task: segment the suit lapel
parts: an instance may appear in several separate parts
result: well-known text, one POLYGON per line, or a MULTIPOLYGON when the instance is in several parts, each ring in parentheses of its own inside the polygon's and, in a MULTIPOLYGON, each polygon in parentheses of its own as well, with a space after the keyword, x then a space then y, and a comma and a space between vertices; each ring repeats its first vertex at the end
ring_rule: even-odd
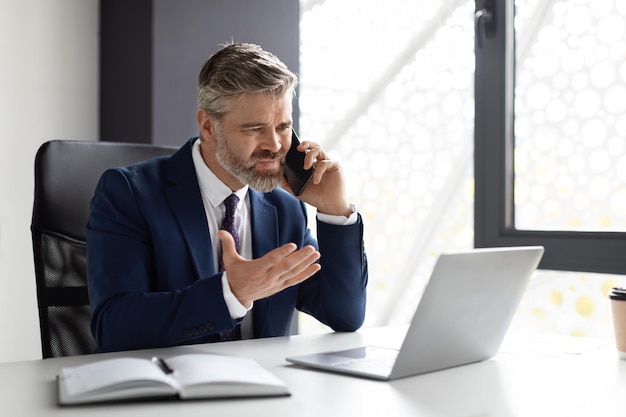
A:
MULTIPOLYGON (((253 256, 255 259, 264 255, 278 246, 279 242, 277 219, 277 212, 275 207, 267 203, 260 192, 250 189, 249 195, 251 210, 251 225, 253 240, 253 256)), ((264 334, 264 329, 270 316, 270 310, 272 297, 268 297, 255 302, 253 311, 254 315, 254 333, 257 338, 264 334)))
POLYGON ((166 167, 166 176, 171 182, 164 191, 173 212, 178 222, 187 243, 187 247, 189 251, 199 278, 204 278, 215 273, 216 271, 209 231, 199 186, 191 154, 191 150, 194 139, 192 139, 171 157, 166 167))
POLYGON ((277 219, 277 212, 276 207, 267 203, 260 192, 250 189, 249 195, 251 210, 251 226, 253 238, 253 257, 258 258, 277 247, 279 243, 277 219))

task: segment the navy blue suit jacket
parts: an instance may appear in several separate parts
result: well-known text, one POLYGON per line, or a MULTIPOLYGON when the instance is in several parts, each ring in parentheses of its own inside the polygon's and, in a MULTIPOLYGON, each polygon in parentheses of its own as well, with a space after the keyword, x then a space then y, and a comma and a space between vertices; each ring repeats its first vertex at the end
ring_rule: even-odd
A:
MULTIPOLYGON (((237 325, 231 318, 224 300, 221 285, 221 273, 217 273, 207 221, 191 154, 193 138, 172 156, 153 159, 127 167, 110 169, 103 174, 93 197, 87 231, 88 286, 92 315, 92 329, 99 351, 109 351, 169 346, 210 341, 218 333, 237 325)), ((282 189, 277 189, 267 194, 249 190, 253 241, 253 255, 256 259, 284 243, 293 242, 300 247, 310 244, 320 249, 322 269, 307 281, 254 303, 254 337, 287 336, 294 308, 310 314, 336 331, 354 331, 362 325, 365 313, 367 265, 363 244, 361 217, 355 225, 338 226, 317 222, 317 241, 311 236, 304 204, 282 189)))

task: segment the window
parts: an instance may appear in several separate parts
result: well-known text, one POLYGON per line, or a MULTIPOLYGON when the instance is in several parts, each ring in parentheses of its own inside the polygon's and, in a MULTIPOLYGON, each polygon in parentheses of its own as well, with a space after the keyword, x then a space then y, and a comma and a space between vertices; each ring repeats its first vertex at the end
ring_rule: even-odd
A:
MULTIPOLYGON (((607 290, 625 281, 617 275, 589 273, 620 273, 626 270, 626 240, 606 222, 595 223, 595 232, 584 231, 592 222, 571 222, 568 230, 546 225, 542 213, 551 210, 536 194, 538 182, 544 181, 543 194, 565 187, 540 176, 543 165, 535 165, 536 155, 545 151, 546 140, 532 141, 538 135, 532 114, 523 110, 540 106, 534 100, 543 97, 536 81, 517 71, 519 83, 515 85, 514 13, 512 0, 494 2, 503 7, 495 11, 496 32, 485 37, 482 48, 474 54, 474 16, 487 0, 444 0, 437 2, 421 0, 301 0, 300 137, 320 142, 330 154, 340 160, 347 175, 349 195, 364 217, 366 246, 370 263, 370 280, 366 326, 406 323, 413 313, 438 254, 480 246, 541 244, 547 247, 544 269, 535 275, 516 318, 518 328, 582 335, 610 335, 610 312, 603 303, 607 290), (520 141, 514 145, 514 133, 520 134, 520 141), (514 103, 514 92, 521 94, 514 103)), ((558 2, 525 0, 516 6, 522 10, 519 32, 536 32, 546 23, 528 9, 540 7, 545 14, 558 2)), ((616 133, 606 134, 614 152, 618 138, 624 139, 623 123, 617 114, 621 102, 610 97, 621 97, 619 88, 608 95, 616 133)), ((302 316, 302 332, 318 330, 315 323, 302 316)), ((572 160, 567 154, 568 165, 574 165, 589 153, 584 150, 572 160)), ((624 68, 614 71, 614 81, 624 83, 624 68)), ((620 164, 615 159, 613 186, 618 183, 620 164)), ((531 41, 537 35, 526 35, 527 51, 535 50, 531 41)), ((617 2, 609 1, 612 15, 618 9, 617 2)), ((560 112, 555 104, 548 122, 560 112)), ((587 196, 587 187, 571 187, 587 196)), ((570 184, 577 184, 579 177, 569 176, 570 184)), ((561 207, 570 208, 564 195, 561 207)), ((566 144, 553 148, 562 153, 566 144)), ((568 137, 551 140, 561 144, 568 137)), ((553 81, 543 80, 551 89, 553 81)))
POLYGON ((544 245, 546 252, 539 271, 533 279, 518 316, 530 328, 579 335, 609 335, 611 322, 607 296, 611 286, 625 284, 622 274, 626 271, 626 237, 624 233, 625 209, 622 199, 626 185, 622 174, 626 123, 625 113, 626 57, 625 29, 626 11, 623 2, 608 0, 577 0, 547 1, 525 0, 494 2, 478 0, 477 10, 494 5, 493 13, 495 30, 485 37, 482 48, 476 50, 476 137, 475 174, 476 182, 475 223, 475 246, 544 245))
POLYGON ((515 32, 516 43, 515 128, 515 228, 523 230, 626 231, 626 4, 621 2, 590 0, 557 2, 530 0, 521 0, 516 3, 515 32))
POLYGON ((626 207, 622 197, 626 192, 626 179, 623 175, 623 160, 626 155, 626 40, 626 9, 621 2, 592 0, 543 1, 528 0, 496 2, 494 15, 496 30, 476 52, 476 154, 475 165, 476 187, 476 246, 543 244, 546 251, 541 267, 547 269, 612 273, 626 273, 626 234, 622 232, 626 219, 626 207), (514 6, 520 13, 514 18, 514 6))

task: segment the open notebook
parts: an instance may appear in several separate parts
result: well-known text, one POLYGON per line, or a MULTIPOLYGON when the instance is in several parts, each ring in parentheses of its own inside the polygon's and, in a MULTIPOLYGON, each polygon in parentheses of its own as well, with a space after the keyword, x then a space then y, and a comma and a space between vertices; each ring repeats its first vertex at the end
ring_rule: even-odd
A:
POLYGON ((389 380, 476 362, 490 358, 497 353, 530 278, 544 253, 543 246, 477 249, 466 252, 440 255, 412 320, 400 350, 368 346, 343 351, 316 353, 287 357, 287 361, 298 365, 382 380, 389 380))

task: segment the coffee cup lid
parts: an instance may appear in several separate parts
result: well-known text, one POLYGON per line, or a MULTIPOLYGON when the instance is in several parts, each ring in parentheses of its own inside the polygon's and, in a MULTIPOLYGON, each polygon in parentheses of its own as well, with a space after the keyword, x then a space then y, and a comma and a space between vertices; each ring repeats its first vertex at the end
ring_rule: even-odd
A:
POLYGON ((617 287, 613 287, 610 294, 609 293, 609 298, 615 300, 626 300, 626 288, 617 287))

